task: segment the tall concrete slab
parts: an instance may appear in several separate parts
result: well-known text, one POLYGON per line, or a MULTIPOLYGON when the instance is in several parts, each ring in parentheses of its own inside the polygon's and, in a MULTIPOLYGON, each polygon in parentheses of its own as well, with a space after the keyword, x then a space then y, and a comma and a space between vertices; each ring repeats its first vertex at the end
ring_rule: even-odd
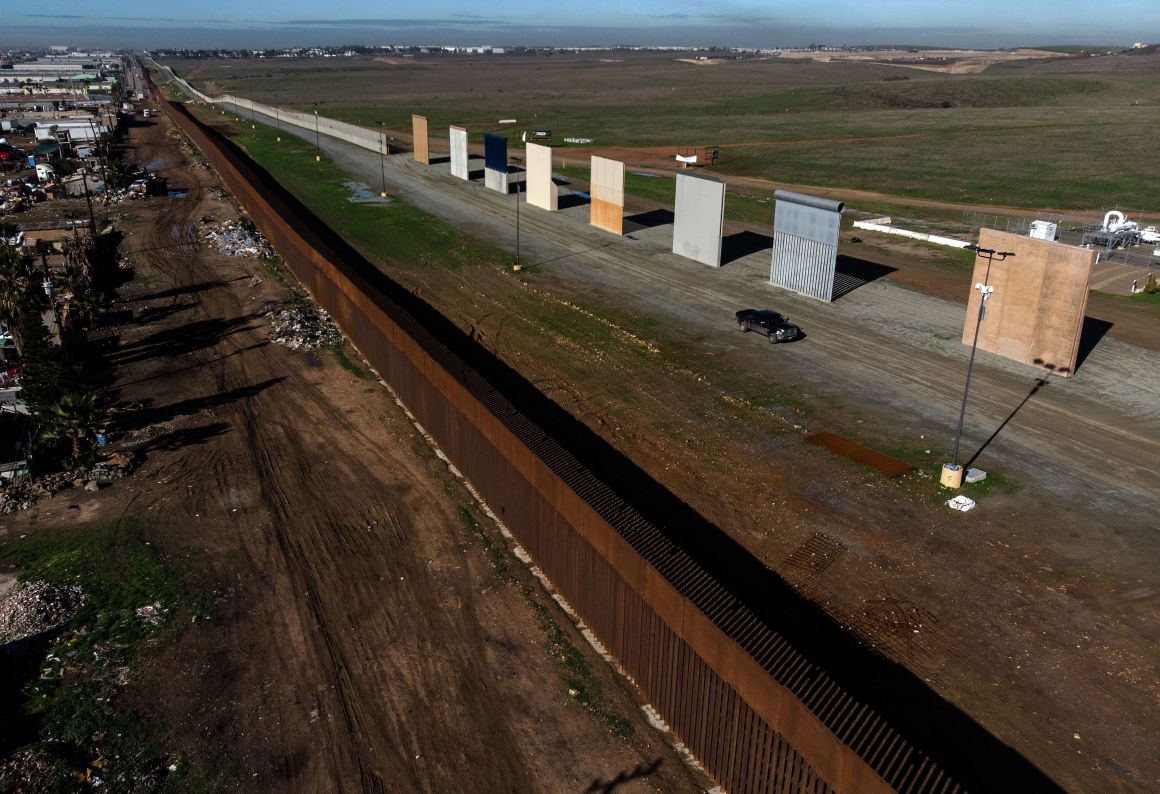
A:
POLYGON ((525 153, 526 166, 527 204, 551 211, 558 211, 558 189, 552 178, 552 149, 548 146, 528 142, 525 153))
POLYGON ((715 177, 687 172, 677 172, 672 249, 674 253, 714 267, 720 267, 721 260, 725 197, 725 183, 715 177))
POLYGON ((485 159, 485 184, 487 188, 507 194, 509 189, 509 179, 507 149, 507 137, 494 133, 485 133, 484 137, 485 159))
POLYGON ((468 163, 468 134, 465 128, 452 125, 449 129, 450 143, 451 175, 465 180, 469 180, 468 163))
POLYGON ((619 235, 623 233, 624 189, 624 163, 596 156, 591 156, 590 196, 590 224, 619 235))
MULTIPOLYGON (((985 255, 977 256, 971 285, 984 284, 994 288, 987 301, 984 319, 979 324, 978 348, 1066 377, 1075 373, 1096 251, 985 228, 980 231, 979 248, 1012 254, 1001 261, 994 257, 989 266, 985 255)), ((978 319, 980 290, 971 288, 961 341, 968 345, 972 344, 978 319)))
POLYGON ((826 302, 832 301, 841 218, 843 203, 819 197, 778 189, 775 193, 775 210, 772 259, 770 279, 771 283, 826 302))
POLYGON ((429 146, 428 125, 426 117, 412 114, 413 141, 413 149, 415 161, 422 164, 429 164, 430 160, 429 146))

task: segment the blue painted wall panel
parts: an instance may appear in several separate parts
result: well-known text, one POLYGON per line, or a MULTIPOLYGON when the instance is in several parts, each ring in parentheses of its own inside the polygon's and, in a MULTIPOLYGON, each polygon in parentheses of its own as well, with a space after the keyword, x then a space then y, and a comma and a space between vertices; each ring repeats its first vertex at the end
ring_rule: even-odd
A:
POLYGON ((506 174, 508 169, 507 144, 507 137, 493 133, 485 133, 484 137, 485 159, 485 168, 501 172, 506 174))

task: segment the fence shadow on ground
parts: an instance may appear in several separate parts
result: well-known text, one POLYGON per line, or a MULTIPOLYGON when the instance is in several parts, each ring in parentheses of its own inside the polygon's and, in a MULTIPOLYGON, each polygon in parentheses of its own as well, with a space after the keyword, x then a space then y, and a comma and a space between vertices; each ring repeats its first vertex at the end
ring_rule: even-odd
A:
POLYGON ((674 223, 674 213, 666 209, 656 209, 648 211, 623 218, 623 228, 624 234, 674 223))
POLYGON ((1097 345, 1110 330, 1114 323, 1085 315, 1083 322, 1077 353, 1076 370, 1080 368, 1097 345))
POLYGON ((760 234, 752 231, 744 231, 725 236, 722 241, 721 264, 723 266, 755 253, 772 248, 772 236, 760 234))
POLYGON ((896 268, 845 255, 838 255, 836 264, 835 275, 831 300, 835 301, 861 287, 896 271, 896 268))

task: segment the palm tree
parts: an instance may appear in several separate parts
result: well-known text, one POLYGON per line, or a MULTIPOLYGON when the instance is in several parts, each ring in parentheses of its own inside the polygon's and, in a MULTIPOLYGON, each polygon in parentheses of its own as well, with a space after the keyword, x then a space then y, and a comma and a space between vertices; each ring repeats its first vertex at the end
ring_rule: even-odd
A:
POLYGON ((107 417, 107 411, 101 406, 95 393, 68 392, 64 394, 49 406, 48 410, 41 418, 43 426, 41 437, 50 440, 69 440, 72 446, 72 461, 78 461, 82 452, 82 442, 90 437, 94 431, 107 417))
MULTIPOLYGON (((18 248, 0 240, 0 323, 4 324, 12 335, 18 352, 22 352, 21 331, 26 306, 37 297, 30 274, 25 264, 23 255, 18 248)), ((6 230, 0 227, 0 235, 6 235, 6 230)))

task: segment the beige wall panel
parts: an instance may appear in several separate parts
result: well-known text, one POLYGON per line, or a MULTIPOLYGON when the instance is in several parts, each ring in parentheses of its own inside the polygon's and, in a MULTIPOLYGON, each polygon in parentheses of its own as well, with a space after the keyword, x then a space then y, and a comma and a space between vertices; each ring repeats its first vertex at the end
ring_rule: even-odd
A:
POLYGON ((623 234, 624 176, 624 163, 592 155, 591 164, 590 193, 591 197, 590 212, 590 224, 617 234, 623 234))
POLYGON ((600 200, 593 197, 590 203, 590 224, 616 234, 623 234, 623 206, 600 200))
POLYGON ((980 231, 979 244, 980 248, 1011 252, 1015 255, 993 263, 988 274, 986 257, 976 259, 963 334, 963 343, 970 345, 974 336, 980 296, 974 285, 985 281, 995 289, 987 304, 986 315, 979 329, 979 348, 1069 377, 1075 370, 1095 255, 1091 250, 984 228, 980 231))
POLYGON ((552 147, 529 143, 525 147, 527 204, 555 212, 558 208, 558 189, 552 179, 552 147))
POLYGON ((430 160, 429 148, 428 125, 426 117, 417 115, 412 115, 414 160, 422 164, 429 164, 430 160))
POLYGON ((601 201, 623 207, 624 203, 624 163, 592 155, 591 164, 590 192, 593 201, 601 201))

